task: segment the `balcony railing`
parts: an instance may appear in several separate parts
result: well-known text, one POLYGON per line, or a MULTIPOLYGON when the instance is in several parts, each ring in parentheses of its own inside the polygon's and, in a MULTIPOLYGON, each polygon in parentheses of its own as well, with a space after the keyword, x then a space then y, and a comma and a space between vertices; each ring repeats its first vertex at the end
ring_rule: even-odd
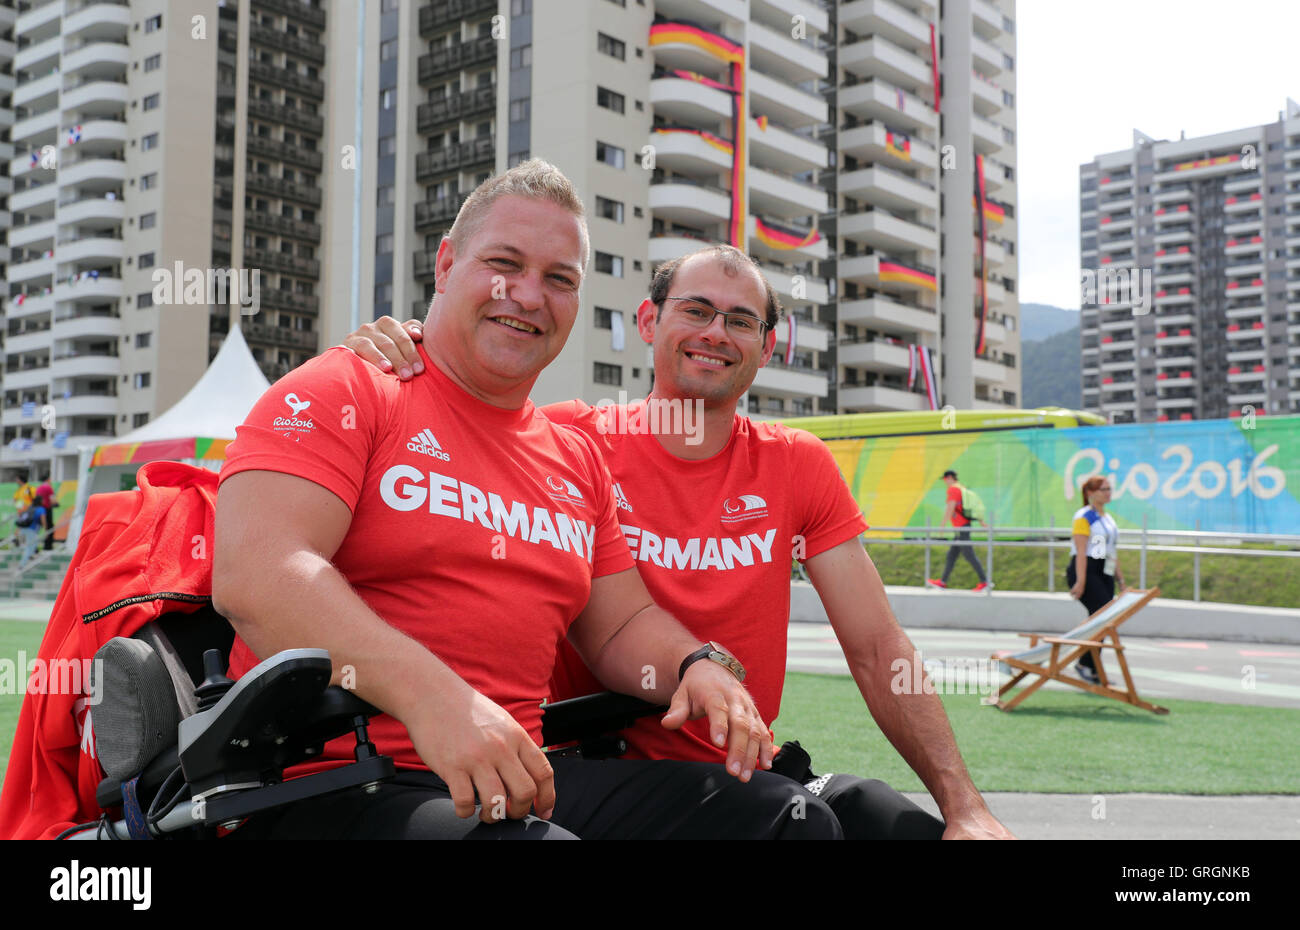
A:
POLYGON ((422 38, 428 38, 430 34, 442 28, 476 16, 489 14, 497 12, 497 0, 436 0, 419 9, 419 33, 422 38))
POLYGON ((479 114, 494 111, 496 101, 496 84, 450 95, 442 99, 420 104, 417 108, 417 131, 423 135, 432 132, 438 125, 470 118, 479 114))
POLYGON ((447 72, 477 65, 495 62, 497 54, 497 42, 489 35, 466 43, 454 45, 422 55, 418 60, 418 81, 423 84, 434 80, 447 72))
POLYGON ((417 154, 416 163, 416 181, 425 181, 440 173, 457 170, 469 170, 475 167, 493 162, 495 158, 495 137, 488 136, 445 147, 439 150, 417 154))

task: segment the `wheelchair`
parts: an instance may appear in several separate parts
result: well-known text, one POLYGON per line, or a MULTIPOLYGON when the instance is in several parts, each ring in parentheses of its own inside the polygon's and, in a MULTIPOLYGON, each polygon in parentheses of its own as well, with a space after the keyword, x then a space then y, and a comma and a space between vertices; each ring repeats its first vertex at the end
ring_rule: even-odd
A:
MULTIPOLYGON (((329 685, 333 668, 326 650, 305 648, 283 651, 258 664, 236 682, 224 675, 235 631, 209 604, 192 613, 170 613, 150 623, 129 639, 114 637, 96 653, 94 728, 98 755, 107 775, 95 791, 101 818, 66 830, 58 839, 213 839, 237 827, 245 818, 289 804, 345 790, 373 792, 397 774, 392 759, 379 753, 368 737, 368 721, 382 712, 342 687, 329 685), (354 761, 320 773, 284 780, 284 770, 321 754, 326 742, 351 734, 354 761)), ((548 755, 576 754, 591 758, 613 758, 627 749, 617 733, 645 715, 667 710, 634 697, 606 692, 544 705, 542 731, 548 755)))

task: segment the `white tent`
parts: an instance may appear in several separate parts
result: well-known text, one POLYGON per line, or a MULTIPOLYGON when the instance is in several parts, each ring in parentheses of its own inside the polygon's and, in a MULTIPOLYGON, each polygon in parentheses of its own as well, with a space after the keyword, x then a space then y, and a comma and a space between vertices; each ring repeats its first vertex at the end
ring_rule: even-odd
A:
POLYGON ((219 471, 226 444, 235 438, 237 426, 243 423, 254 404, 270 386, 247 346, 238 325, 234 325, 205 373, 183 398, 151 422, 102 446, 80 448, 77 500, 68 535, 68 546, 74 548, 89 495, 95 493, 121 490, 123 475, 133 475, 143 463, 159 460, 176 460, 219 471))

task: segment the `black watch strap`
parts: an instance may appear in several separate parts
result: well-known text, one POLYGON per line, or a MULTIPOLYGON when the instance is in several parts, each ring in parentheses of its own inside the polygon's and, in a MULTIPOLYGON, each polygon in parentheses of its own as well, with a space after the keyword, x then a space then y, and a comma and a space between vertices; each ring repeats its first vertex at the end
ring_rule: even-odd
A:
POLYGON ((728 669, 739 681, 743 682, 745 677, 745 670, 742 664, 733 656, 715 642, 710 641, 686 657, 682 662, 679 668, 679 682, 683 679, 688 668, 695 662, 708 659, 714 661, 728 669))

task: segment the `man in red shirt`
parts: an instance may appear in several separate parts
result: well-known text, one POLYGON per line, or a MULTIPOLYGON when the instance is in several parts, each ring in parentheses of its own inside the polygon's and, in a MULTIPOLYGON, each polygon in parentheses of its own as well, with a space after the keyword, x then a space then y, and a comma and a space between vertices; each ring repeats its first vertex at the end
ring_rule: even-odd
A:
MULTIPOLYGON (((589 247, 581 203, 563 174, 534 160, 484 184, 469 198, 437 254, 438 292, 426 322, 432 336, 419 355, 430 375, 410 384, 380 373, 349 352, 329 351, 279 380, 255 406, 226 455, 216 513, 213 601, 239 633, 230 663, 233 677, 281 649, 310 645, 330 650, 335 678, 387 713, 371 726, 372 739, 401 769, 398 779, 371 796, 334 795, 255 817, 238 832, 256 837, 478 837, 484 830, 463 821, 478 808, 493 837, 835 837, 836 819, 817 798, 768 771, 773 748, 759 713, 727 662, 651 601, 619 534, 608 472, 588 439, 539 417, 526 397, 539 373, 559 353, 574 322, 589 247), (566 635, 606 687, 671 705, 664 727, 707 716, 709 739, 725 753, 726 768, 705 763, 548 761, 540 750, 540 712, 560 642, 566 635)), ((347 746, 338 741, 297 774, 352 761, 347 746)))
MULTIPOLYGON (((626 406, 594 408, 577 400, 543 407, 545 416, 574 426, 593 440, 611 469, 622 531, 650 592, 701 637, 721 637, 743 654, 763 657, 746 681, 767 724, 778 715, 785 670, 791 557, 803 561, 828 613, 857 683, 878 725, 929 788, 947 822, 946 827, 882 783, 839 774, 809 781, 837 814, 848 837, 999 837, 1011 835, 992 817, 966 772, 941 705, 934 694, 901 694, 891 689, 897 660, 910 667, 917 653, 892 614, 878 574, 857 537, 866 527, 826 446, 807 432, 752 421, 737 413, 737 403, 774 351, 779 302, 757 267, 741 251, 713 246, 661 266, 637 315, 638 332, 654 347, 655 385, 649 399, 626 406), (702 411, 701 420, 688 430, 685 402, 702 411)), ((395 368, 403 379, 421 371, 410 332, 387 316, 351 335, 344 343, 377 366, 395 368)), ((632 756, 663 759, 717 759, 717 753, 698 726, 667 733, 644 720, 625 733, 632 756)), ((577 656, 566 650, 556 671, 556 696, 588 693, 598 687, 577 656)))
POLYGON ((954 543, 947 552, 944 569, 941 579, 927 579, 928 586, 938 588, 946 588, 948 579, 955 566, 959 556, 964 556, 972 566, 980 582, 972 589, 976 592, 989 591, 992 586, 987 580, 982 567, 970 543, 970 522, 963 509, 962 486, 958 483, 956 470, 948 469, 943 474, 942 479, 947 487, 943 524, 950 524, 957 529, 954 543))

